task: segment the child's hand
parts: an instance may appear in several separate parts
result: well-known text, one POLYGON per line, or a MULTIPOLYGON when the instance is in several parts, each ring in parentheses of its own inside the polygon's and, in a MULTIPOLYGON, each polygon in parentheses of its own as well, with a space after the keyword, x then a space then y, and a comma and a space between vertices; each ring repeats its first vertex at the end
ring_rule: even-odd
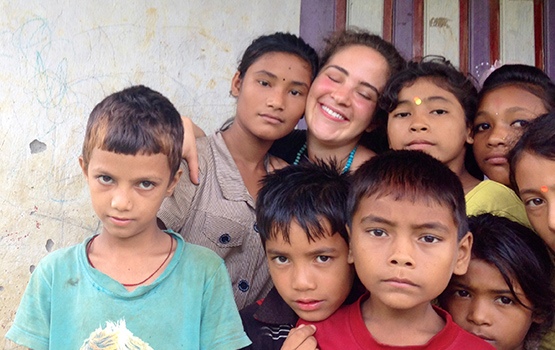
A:
POLYGON ((181 117, 182 121, 184 130, 184 135, 182 149, 182 156, 188 164, 189 171, 189 175, 190 179, 193 184, 199 184, 198 175, 199 175, 198 164, 198 157, 196 145, 196 138, 205 136, 203 130, 193 123, 191 119, 183 116, 181 117))
POLYGON ((317 328, 313 325, 300 325, 300 326, 291 330, 287 338, 281 348, 281 350, 318 350, 317 346, 317 342, 313 335, 317 328))

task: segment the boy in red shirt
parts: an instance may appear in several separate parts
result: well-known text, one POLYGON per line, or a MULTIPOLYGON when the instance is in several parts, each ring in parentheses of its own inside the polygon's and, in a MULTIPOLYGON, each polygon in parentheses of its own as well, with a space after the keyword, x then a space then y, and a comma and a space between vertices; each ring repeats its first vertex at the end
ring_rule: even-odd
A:
POLYGON ((316 328, 315 336, 320 350, 333 349, 460 349, 464 348, 481 349, 493 349, 485 341, 465 331, 454 323, 451 316, 431 303, 446 287, 453 273, 458 275, 466 272, 469 262, 473 236, 468 230, 463 189, 458 177, 438 160, 419 151, 393 151, 373 158, 358 169, 353 176, 348 202, 350 247, 349 262, 353 262, 358 276, 369 292, 360 298, 358 302, 341 308, 327 319, 321 322, 309 322, 301 320, 298 324, 314 324, 316 328))

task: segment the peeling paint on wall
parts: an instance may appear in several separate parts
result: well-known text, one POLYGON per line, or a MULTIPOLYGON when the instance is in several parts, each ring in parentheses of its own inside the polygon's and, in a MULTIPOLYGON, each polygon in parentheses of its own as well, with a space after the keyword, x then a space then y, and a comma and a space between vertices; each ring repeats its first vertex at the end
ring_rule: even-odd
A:
POLYGON ((31 153, 33 154, 42 152, 46 150, 47 146, 46 144, 40 141, 35 139, 29 145, 31 153))

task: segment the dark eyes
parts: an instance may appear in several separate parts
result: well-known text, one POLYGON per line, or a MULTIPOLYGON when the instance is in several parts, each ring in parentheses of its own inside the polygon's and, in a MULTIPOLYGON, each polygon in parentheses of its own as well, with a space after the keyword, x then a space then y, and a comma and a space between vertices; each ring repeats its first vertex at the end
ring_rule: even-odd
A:
POLYGON ((268 81, 262 80, 258 80, 258 82, 260 85, 265 87, 270 85, 268 81))
MULTIPOLYGON (((477 133, 485 131, 491 129, 491 125, 488 123, 482 123, 475 125, 473 128, 474 133, 477 133)), ((513 127, 519 129, 523 127, 524 127, 530 123, 528 120, 516 120, 510 124, 513 127)))
POLYGON ((285 256, 277 256, 272 259, 278 264, 285 264, 289 261, 288 260, 285 256))
POLYGON ((383 237, 387 235, 387 234, 384 230, 378 229, 371 229, 367 231, 370 235, 377 237, 383 237))
POLYGON ((446 110, 441 109, 437 109, 432 111, 432 114, 441 115, 447 114, 449 112, 446 110))
POLYGON ((513 304, 513 300, 510 298, 506 296, 502 296, 498 298, 497 297, 496 302, 498 302, 505 305, 509 305, 513 304))
POLYGON ((155 185, 153 182, 149 181, 141 181, 139 185, 140 188, 146 190, 152 189, 155 185))
POLYGON ((470 293, 468 291, 464 290, 456 290, 455 293, 455 295, 459 297, 466 298, 470 297, 470 293))
POLYGON ((482 123, 477 125, 473 128, 474 133, 476 133, 484 131, 489 129, 492 127, 488 124, 486 123, 482 123))
POLYGON ((542 198, 538 198, 536 197, 525 201, 525 206, 534 207, 540 206, 541 205, 545 203, 545 202, 542 198))
POLYGON ((511 122, 511 126, 518 127, 516 128, 521 128, 529 124, 529 121, 525 120, 517 120, 512 123, 511 122))
POLYGON ((98 181, 102 184, 106 185, 112 183, 112 178, 110 176, 104 175, 100 175, 98 176, 97 177, 98 181))
POLYGON ((420 240, 426 243, 436 243, 440 241, 441 240, 437 237, 432 235, 425 235, 420 238, 420 240))
POLYGON ((394 118, 404 118, 410 116, 410 113, 408 112, 400 112, 394 113, 395 112, 391 113, 394 118))

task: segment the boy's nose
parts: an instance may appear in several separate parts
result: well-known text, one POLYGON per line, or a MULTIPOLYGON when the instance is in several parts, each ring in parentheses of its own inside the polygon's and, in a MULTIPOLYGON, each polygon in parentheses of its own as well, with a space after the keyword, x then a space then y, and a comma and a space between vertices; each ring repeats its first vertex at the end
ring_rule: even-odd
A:
POLYGON ((393 256, 392 256, 390 260, 390 264, 395 265, 397 265, 409 267, 413 267, 414 263, 411 257, 405 254, 397 254, 393 256))
POLYGON ((300 291, 313 290, 316 286, 314 279, 311 275, 310 269, 303 267, 295 267, 294 272, 292 276, 291 285, 293 289, 300 291))
POLYGON ((132 202, 130 197, 126 190, 121 189, 117 189, 111 199, 111 207, 119 211, 125 211, 130 210, 132 206, 132 202))
POLYGON ((389 263, 392 265, 396 265, 408 267, 415 267, 415 262, 412 256, 412 243, 405 240, 397 240, 394 245, 392 253, 389 259, 389 263))

